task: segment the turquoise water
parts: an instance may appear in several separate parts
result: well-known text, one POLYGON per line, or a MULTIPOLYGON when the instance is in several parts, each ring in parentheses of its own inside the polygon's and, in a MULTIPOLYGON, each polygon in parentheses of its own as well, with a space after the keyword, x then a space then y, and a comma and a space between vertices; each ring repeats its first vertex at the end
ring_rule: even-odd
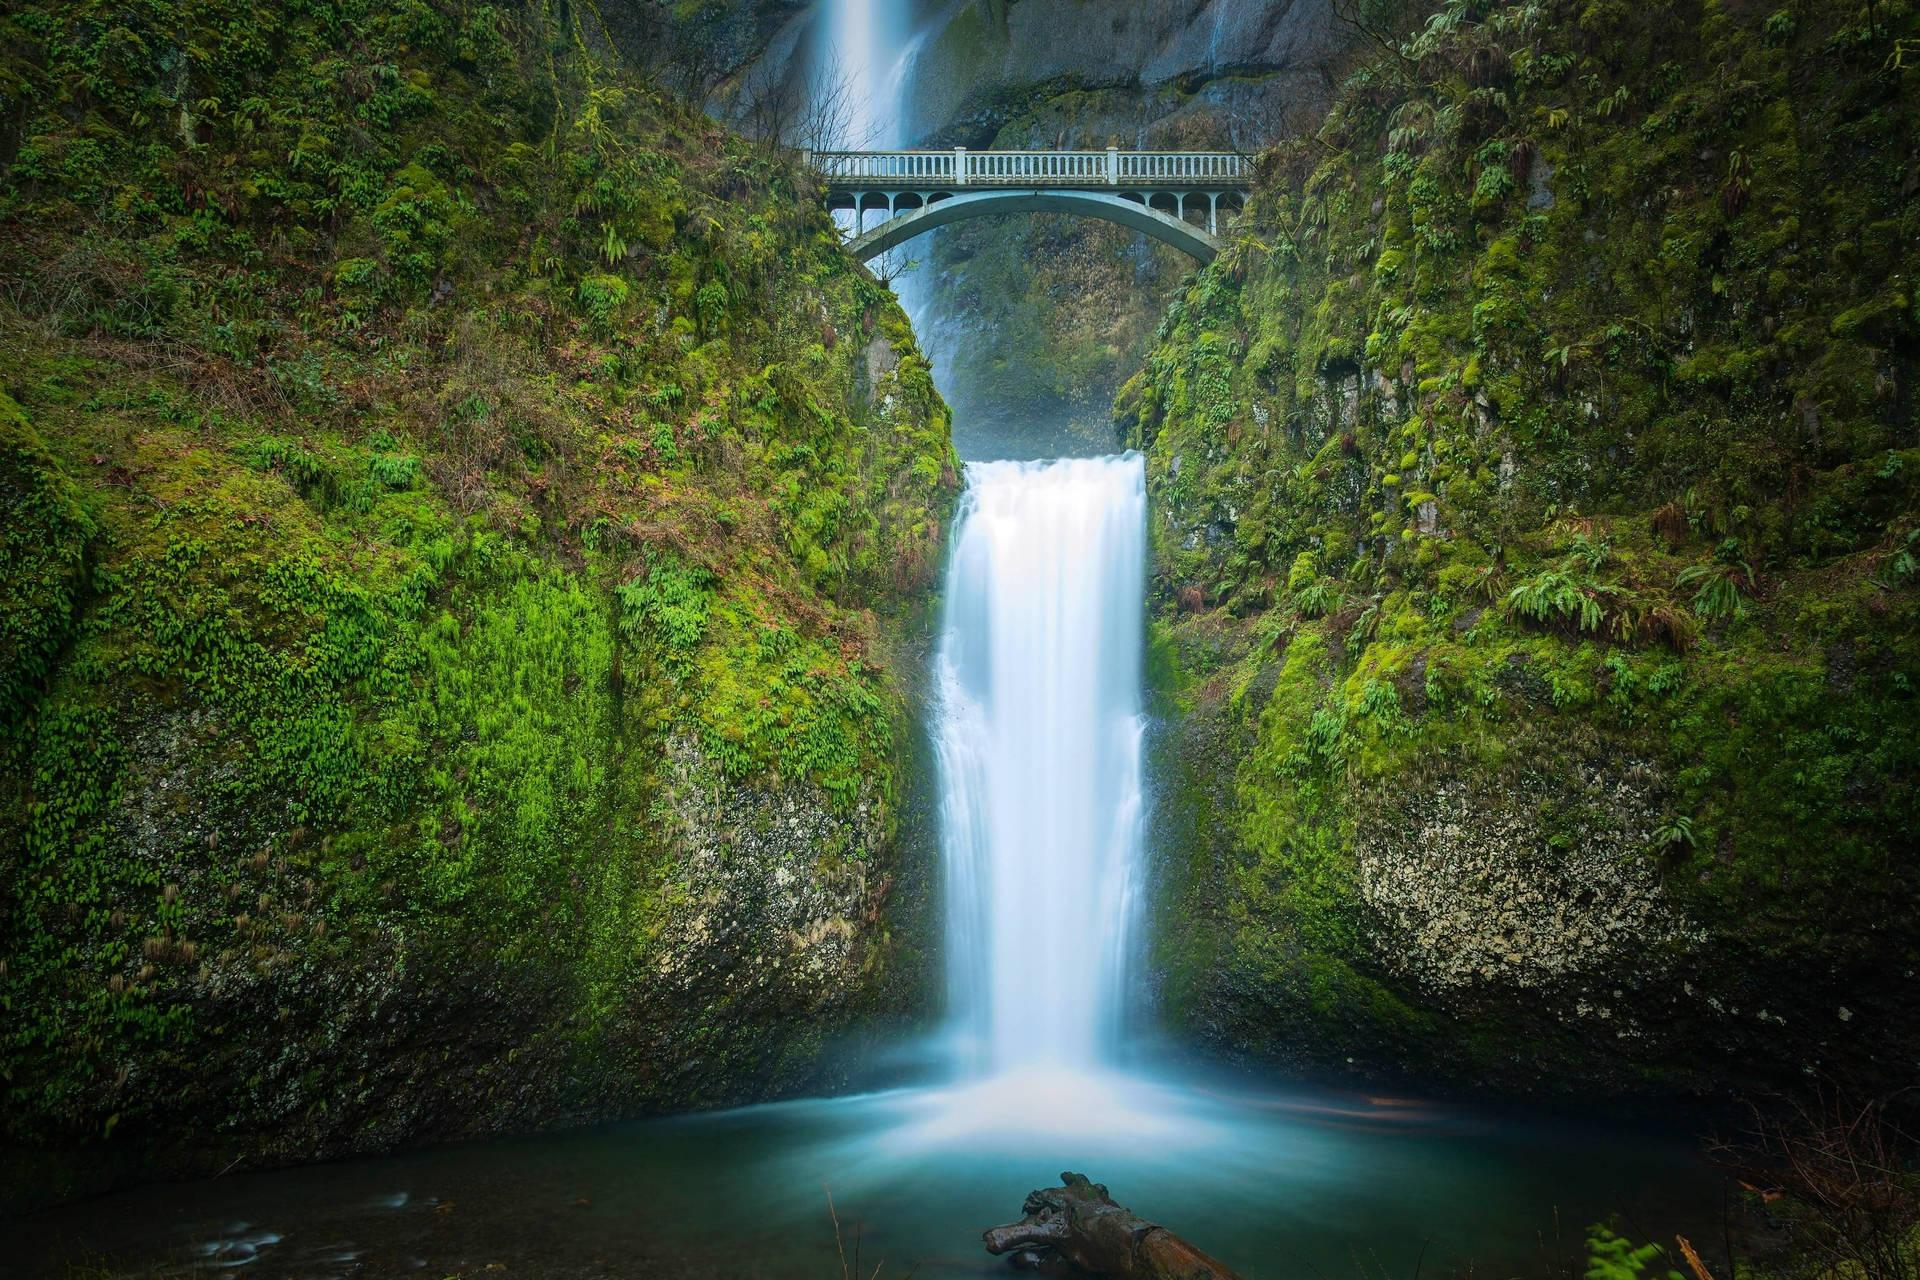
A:
POLYGON ((186 1274, 215 1271, 294 1278, 404 1275, 841 1277, 828 1199, 832 1195, 850 1268, 856 1246, 865 1276, 972 1277, 1008 1274, 978 1243, 982 1228, 1016 1218, 1023 1195, 1071 1168, 1107 1183, 1118 1201, 1188 1237, 1253 1280, 1535 1275, 1577 1254, 1586 1224, 1618 1214, 1639 1237, 1718 1239, 1721 1181, 1695 1159, 1684 1124, 1646 1129, 1320 1088, 1264 1088, 1228 1075, 1019 1077, 983 1090, 924 1088, 774 1105, 137 1190, 38 1215, 11 1228, 9 1275, 59 1274, 78 1261, 94 1274, 186 1274))

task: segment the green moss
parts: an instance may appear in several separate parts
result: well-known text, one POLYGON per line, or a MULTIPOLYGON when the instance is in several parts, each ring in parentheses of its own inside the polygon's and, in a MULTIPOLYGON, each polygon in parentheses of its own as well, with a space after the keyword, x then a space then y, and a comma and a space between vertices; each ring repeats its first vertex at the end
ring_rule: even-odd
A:
POLYGON ((585 14, 373 3, 313 9, 121 7, 25 6, 1 18, 14 164, 0 181, 3 257, 0 560, 0 1068, 9 1140, 58 1144, 106 1132, 143 1150, 283 1158, 792 1088, 836 1028, 903 987, 884 894, 895 865, 912 667, 889 660, 920 632, 958 475, 945 412, 891 295, 847 259, 785 158, 733 136, 598 51, 611 47, 585 14), (708 925, 720 875, 777 872, 856 925, 842 966, 759 968, 799 943, 784 903, 741 900, 708 925), (733 809, 778 804, 813 824, 708 862, 733 809), (657 1041, 658 1024, 702 1025, 701 1037, 657 1041), (891 373, 867 368, 874 340, 893 346, 891 373))
MULTIPOLYGON (((1675 3, 1650 14, 1603 7, 1450 2, 1405 38, 1402 58, 1361 58, 1317 139, 1276 147, 1231 248, 1176 299, 1143 371, 1115 402, 1120 438, 1148 449, 1159 607, 1166 627, 1228 627, 1251 642, 1230 664, 1204 654, 1166 679, 1179 688, 1273 689, 1253 735, 1217 769, 1232 772, 1232 848, 1184 883, 1177 927, 1211 931, 1211 972, 1191 977, 1186 1016, 1240 1042, 1473 1070, 1699 1081, 1892 1061, 1911 1050, 1912 994, 1885 975, 1909 968, 1917 886, 1910 858, 1920 601, 1894 564, 1917 524, 1910 385, 1920 344, 1907 290, 1919 238, 1904 140, 1919 122, 1900 79, 1852 48, 1858 15, 1801 16, 1791 30, 1711 3, 1675 3), (1701 932, 1685 960, 1650 952, 1640 970, 1592 974, 1536 999, 1499 986, 1441 992, 1399 969, 1360 890, 1359 848, 1436 785, 1499 788, 1529 753, 1562 773, 1645 760, 1639 795, 1665 813, 1642 855, 1701 932), (1639 1031, 1604 1053, 1549 1016, 1680 964, 1697 995, 1641 999, 1639 1031), (1797 1011, 1770 1063, 1740 1053, 1757 1006, 1797 1011), (1841 1045, 1820 1031, 1843 995, 1872 990, 1883 1011, 1841 1045), (1222 606, 1212 623, 1173 615, 1187 587, 1222 606)), ((1878 21, 1909 33, 1920 16, 1896 3, 1878 21)), ((1235 713, 1200 701, 1201 739, 1235 713)))
POLYGON ((71 630, 74 612, 85 584, 86 550, 96 528, 81 502, 81 492, 48 450, 17 403, 0 391, 0 575, 8 585, 0 601, 0 718, 0 724, 10 724, 34 698, 71 630))

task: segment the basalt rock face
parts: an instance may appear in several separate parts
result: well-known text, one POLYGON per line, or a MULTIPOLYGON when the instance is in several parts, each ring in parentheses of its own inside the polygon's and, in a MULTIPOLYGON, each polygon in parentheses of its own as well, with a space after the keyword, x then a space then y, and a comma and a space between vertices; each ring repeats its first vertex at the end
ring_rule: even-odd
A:
POLYGON ((1832 1073, 1862 1088, 1906 1083, 1920 1049, 1920 918, 1912 837, 1920 750, 1920 437, 1913 386, 1920 369, 1915 72, 1888 52, 1920 34, 1911 6, 1854 14, 1805 5, 1769 14, 1694 0, 1648 5, 1450 3, 1407 16, 1410 35, 1356 64, 1317 137, 1271 150, 1234 246, 1181 291, 1142 373, 1116 398, 1121 441, 1147 450, 1156 570, 1151 667, 1159 701, 1156 970, 1164 1012, 1226 1052, 1534 1089, 1780 1087, 1832 1073))
POLYGON ((893 298, 845 257, 806 179, 633 74, 585 18, 459 4, 358 6, 350 16, 203 5, 184 35, 173 5, 119 6, 110 26, 69 5, 18 6, 5 20, 0 401, 0 1067, 9 1200, 39 1198, 130 1177, 201 1172, 792 1092, 844 1078, 838 1043, 925 1011, 930 852, 916 723, 931 590, 958 481, 945 410, 893 298))
POLYGON ((969 133, 979 143, 1016 108, 1061 86, 1125 87, 1137 92, 1136 120, 1142 124, 1186 115, 1278 110, 1279 99, 1312 97, 1316 83, 1324 87, 1323 62, 1343 41, 1326 0, 1282 0, 1254 5, 1223 0, 1192 4, 1090 0, 969 0, 948 6, 928 27, 914 61, 908 123, 914 137, 969 133), (1161 99, 1154 90, 1172 84, 1183 88, 1181 100, 1161 99))

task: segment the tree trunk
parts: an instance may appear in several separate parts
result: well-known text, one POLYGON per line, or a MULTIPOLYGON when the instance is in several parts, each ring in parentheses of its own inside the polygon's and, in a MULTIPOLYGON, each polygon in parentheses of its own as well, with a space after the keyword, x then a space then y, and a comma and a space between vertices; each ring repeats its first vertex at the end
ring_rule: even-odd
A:
POLYGON ((1091 1183, 1083 1174, 1062 1173, 1063 1187, 1034 1190, 1025 1198, 1022 1221, 987 1230, 983 1235, 987 1250, 994 1255, 1010 1255, 1016 1265, 1065 1277, 1099 1277, 1105 1280, 1239 1280, 1229 1268, 1164 1228, 1143 1219, 1112 1201, 1104 1185, 1091 1183))

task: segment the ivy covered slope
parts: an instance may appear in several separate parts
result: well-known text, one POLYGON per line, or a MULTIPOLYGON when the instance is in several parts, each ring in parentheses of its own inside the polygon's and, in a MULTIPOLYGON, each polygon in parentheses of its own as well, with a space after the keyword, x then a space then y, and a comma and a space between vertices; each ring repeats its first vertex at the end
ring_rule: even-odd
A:
POLYGON ((1920 22, 1911 3, 1746 5, 1719 0, 1453 0, 1357 68, 1322 131, 1271 153, 1237 245, 1183 293, 1147 366, 1118 399, 1121 430, 1149 453, 1157 570, 1153 670, 1174 727, 1165 734, 1159 953, 1171 1013, 1224 1047, 1547 1087, 1584 1080, 1637 1089, 1806 1080, 1811 1072, 1907 1083, 1920 1045, 1915 786, 1920 760, 1920 429, 1914 420, 1920 360, 1920 22))
POLYGON ((0 1054, 8 1167, 40 1180, 28 1147, 180 1172, 769 1094, 818 1078, 830 1040, 865 1017, 909 1009, 923 987, 907 837, 915 651, 957 478, 945 412, 892 298, 843 254, 816 198, 789 169, 625 73, 574 15, 447 0, 67 4, 12 5, 5 14, 0 202, 0 1054))

